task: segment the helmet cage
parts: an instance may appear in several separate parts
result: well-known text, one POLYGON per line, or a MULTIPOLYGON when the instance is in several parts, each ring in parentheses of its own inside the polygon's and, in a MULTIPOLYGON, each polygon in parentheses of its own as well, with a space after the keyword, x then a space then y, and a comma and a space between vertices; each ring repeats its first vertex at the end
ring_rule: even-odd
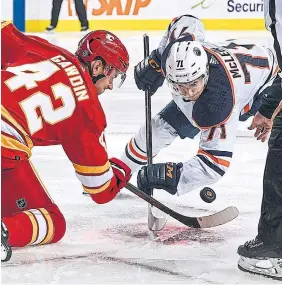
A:
POLYGON ((184 97, 180 91, 180 89, 186 88, 187 89, 192 88, 200 81, 198 80, 203 80, 203 88, 205 88, 207 84, 209 76, 209 68, 208 63, 206 67, 205 73, 201 75, 197 78, 191 81, 181 82, 177 81, 177 82, 173 80, 167 76, 167 79, 168 85, 171 90, 171 92, 175 94, 184 98, 184 97))

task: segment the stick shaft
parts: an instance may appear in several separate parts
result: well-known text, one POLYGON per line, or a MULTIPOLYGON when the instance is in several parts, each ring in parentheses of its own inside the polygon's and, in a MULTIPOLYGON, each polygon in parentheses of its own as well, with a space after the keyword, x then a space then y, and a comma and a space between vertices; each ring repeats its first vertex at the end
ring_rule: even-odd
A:
MULTIPOLYGON (((145 98, 146 118, 146 147, 147 159, 147 163, 148 165, 152 164, 152 135, 151 116, 151 97, 149 93, 149 92, 148 88, 145 92, 145 98)), ((147 58, 149 55, 149 37, 146 33, 143 38, 144 48, 144 58, 147 58)))

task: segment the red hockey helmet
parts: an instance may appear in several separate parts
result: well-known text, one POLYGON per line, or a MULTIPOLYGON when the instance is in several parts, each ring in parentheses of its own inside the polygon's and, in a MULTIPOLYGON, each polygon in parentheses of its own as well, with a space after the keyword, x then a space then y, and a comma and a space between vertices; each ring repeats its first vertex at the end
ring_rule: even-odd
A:
POLYGON ((125 80, 127 70, 129 65, 129 56, 126 48, 116 35, 110 32, 103 30, 96 30, 98 31, 93 31, 84 36, 79 42, 77 51, 75 53, 82 62, 90 65, 92 61, 96 58, 101 58, 105 61, 106 65, 106 70, 109 72, 115 72, 115 77, 121 76, 121 80, 119 84, 119 88, 125 80))

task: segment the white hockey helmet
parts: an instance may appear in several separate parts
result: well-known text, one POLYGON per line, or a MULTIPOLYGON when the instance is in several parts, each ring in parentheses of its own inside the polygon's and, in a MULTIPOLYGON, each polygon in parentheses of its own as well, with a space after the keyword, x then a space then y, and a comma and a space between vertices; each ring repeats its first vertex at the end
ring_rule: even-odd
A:
POLYGON ((167 81, 173 85, 190 83, 200 78, 204 78, 204 84, 206 85, 208 78, 209 71, 208 60, 207 54, 200 42, 194 41, 183 41, 175 41, 170 48, 165 64, 165 73, 167 81))

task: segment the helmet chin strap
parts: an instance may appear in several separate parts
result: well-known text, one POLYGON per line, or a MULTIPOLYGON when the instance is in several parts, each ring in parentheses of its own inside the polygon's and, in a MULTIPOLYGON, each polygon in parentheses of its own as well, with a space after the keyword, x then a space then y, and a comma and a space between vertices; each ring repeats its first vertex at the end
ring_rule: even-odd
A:
POLYGON ((92 74, 91 78, 92 76, 92 81, 95 85, 97 81, 105 77, 105 75, 103 74, 101 74, 97 76, 93 76, 92 74))
POLYGON ((91 68, 91 64, 87 63, 87 67, 90 75, 92 79, 93 84, 95 85, 97 82, 99 80, 104 77, 106 76, 104 74, 100 74, 96 76, 94 76, 92 71, 91 68))
MULTIPOLYGON (((88 70, 89 73, 92 79, 93 84, 96 84, 98 80, 99 80, 105 77, 105 75, 104 74, 100 74, 96 76, 93 75, 93 72, 91 68, 91 64, 89 63, 85 63, 81 61, 79 57, 78 58, 81 62, 87 66, 88 70)), ((103 64, 104 67, 106 64, 105 60, 101 57, 99 56, 94 59, 99 60, 101 60, 103 64)))

